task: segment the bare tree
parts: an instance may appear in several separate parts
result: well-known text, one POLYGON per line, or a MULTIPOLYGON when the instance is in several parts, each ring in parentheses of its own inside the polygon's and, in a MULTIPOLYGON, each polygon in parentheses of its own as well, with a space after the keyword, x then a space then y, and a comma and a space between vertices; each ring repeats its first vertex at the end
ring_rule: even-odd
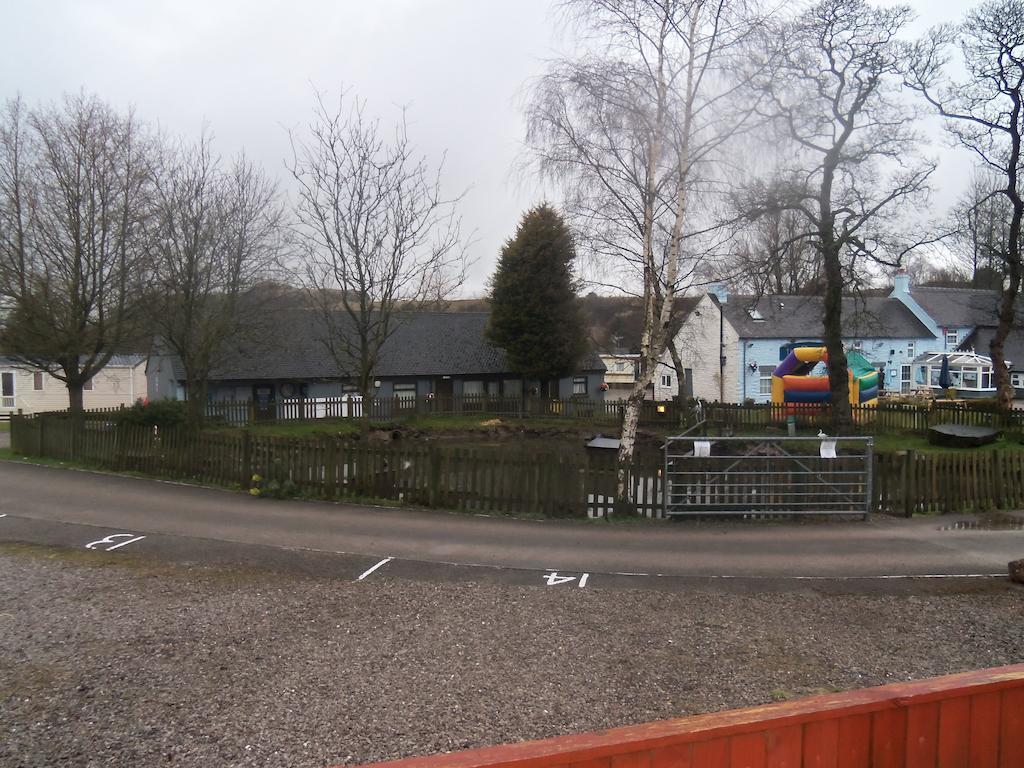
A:
POLYGON ((1021 181, 1024 132, 1024 0, 986 0, 968 13, 960 25, 939 27, 914 46, 907 76, 908 85, 921 93, 946 121, 947 130, 998 177, 997 188, 1010 206, 1005 243, 999 257, 1007 274, 999 308, 997 329, 989 345, 999 402, 1008 409, 1012 404, 1013 390, 1004 355, 1004 343, 1015 321, 1015 305, 1020 289, 1023 269, 1021 243, 1024 198, 1021 181), (945 71, 955 45, 967 74, 961 80, 952 80, 945 71))
POLYGON ((955 237, 952 242, 962 264, 969 270, 973 286, 1001 289, 1005 273, 1004 255, 1007 251, 1009 227, 1012 217, 1012 206, 1000 189, 1001 181, 988 167, 976 167, 971 177, 968 187, 955 206, 952 213, 955 237))
POLYGON ((185 373, 189 420, 194 426, 204 420, 209 372, 225 356, 224 341, 253 331, 264 311, 256 294, 273 273, 279 253, 282 213, 276 184, 242 154, 226 169, 213 152, 211 135, 205 131, 194 145, 181 144, 168 151, 154 176, 155 215, 150 250, 153 278, 148 305, 151 327, 161 343, 179 358, 185 373))
POLYGON ((372 396, 374 373, 382 347, 402 321, 403 314, 448 298, 465 280, 466 256, 456 209, 459 198, 447 198, 441 193, 440 170, 432 171, 426 159, 418 156, 408 136, 404 114, 390 137, 378 119, 367 117, 364 101, 341 94, 335 106, 329 106, 319 96, 307 137, 292 135, 293 154, 288 168, 299 185, 296 212, 304 262, 304 281, 323 327, 322 342, 338 367, 339 375, 353 381, 364 398, 372 396))
POLYGON ((820 291, 822 280, 822 261, 820 252, 804 235, 807 226, 802 217, 792 210, 777 209, 765 212, 751 226, 748 232, 738 240, 736 250, 720 271, 719 278, 740 292, 756 295, 775 294, 789 295, 816 294, 820 291))
POLYGON ((0 127, 0 292, 10 307, 2 329, 2 345, 6 353, 32 367, 44 370, 67 384, 71 411, 82 411, 84 386, 136 331, 150 203, 150 142, 130 112, 122 115, 93 96, 65 96, 61 103, 28 111, 19 99, 7 102, 0 127))
POLYGON ((829 357, 828 367, 833 425, 841 432, 851 424, 846 354, 842 342, 842 294, 871 263, 896 265, 913 244, 899 234, 900 211, 923 192, 934 165, 920 157, 915 126, 916 110, 901 97, 901 45, 898 36, 912 17, 905 6, 875 7, 862 0, 820 0, 794 17, 776 22, 765 36, 761 90, 767 95, 764 115, 772 119, 781 140, 793 147, 773 182, 758 190, 755 216, 789 210, 799 215, 803 226, 787 240, 810 242, 820 254, 824 287, 824 341, 829 357))
MULTIPOLYGON (((754 26, 743 3, 730 0, 639 0, 625 4, 611 0, 567 0, 563 6, 587 33, 588 52, 576 58, 555 61, 531 90, 527 106, 529 156, 543 177, 554 180, 566 190, 566 207, 588 248, 611 267, 615 287, 636 286, 635 293, 642 297, 643 317, 638 380, 627 400, 619 453, 623 466, 632 459, 639 414, 645 391, 652 381, 668 343, 675 298, 692 282, 701 262, 697 255, 716 239, 700 214, 701 206, 714 196, 715 161, 722 162, 725 142, 748 125, 753 110, 748 101, 739 109, 736 96, 744 84, 731 77, 738 69, 729 65, 754 26)), ((619 506, 626 504, 625 471, 620 471, 618 493, 619 506)))

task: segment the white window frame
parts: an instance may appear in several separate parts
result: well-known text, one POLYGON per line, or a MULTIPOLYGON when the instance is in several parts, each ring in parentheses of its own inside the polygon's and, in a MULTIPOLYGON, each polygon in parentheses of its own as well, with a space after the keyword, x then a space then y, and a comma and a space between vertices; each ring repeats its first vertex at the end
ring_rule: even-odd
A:
POLYGON ((572 393, 574 396, 581 395, 588 395, 588 384, 586 376, 574 376, 572 380, 572 393))
POLYGON ((412 382, 395 382, 392 386, 394 396, 401 399, 416 399, 417 390, 416 381, 412 382))
POLYGON ((43 391, 45 384, 45 374, 41 371, 35 371, 33 374, 33 391, 43 391))
POLYGON ((672 387, 672 376, 669 374, 662 374, 660 378, 661 386, 664 387, 672 387))
POLYGON ((907 353, 908 359, 913 359, 916 355, 916 342, 912 341, 907 342, 907 353))
POLYGON ((16 372, 11 370, 0 371, 0 407, 11 409, 15 408, 17 393, 17 379, 16 372), (9 377, 10 385, 10 394, 4 394, 3 387, 3 381, 5 377, 9 377))
POLYGON ((1011 385, 1015 388, 1024 388, 1024 373, 1019 372, 1015 372, 1010 374, 1010 379, 1011 385))
POLYGON ((958 342, 958 332, 955 330, 946 330, 945 335, 945 341, 947 347, 953 347, 957 346, 958 342))
POLYGON ((772 378, 775 368, 772 366, 759 366, 758 371, 759 385, 758 390, 760 395, 772 395, 772 378))

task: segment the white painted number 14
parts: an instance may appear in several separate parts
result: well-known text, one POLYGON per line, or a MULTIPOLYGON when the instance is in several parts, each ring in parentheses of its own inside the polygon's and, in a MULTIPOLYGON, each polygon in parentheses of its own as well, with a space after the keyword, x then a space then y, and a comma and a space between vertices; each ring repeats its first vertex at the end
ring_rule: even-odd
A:
MULTIPOLYGON (((577 578, 574 576, 560 576, 557 571, 553 571, 545 575, 544 579, 547 586, 554 586, 568 583, 573 581, 577 578)), ((587 581, 589 577, 589 573, 584 573, 579 578, 579 582, 578 587, 582 588, 586 586, 587 581)))

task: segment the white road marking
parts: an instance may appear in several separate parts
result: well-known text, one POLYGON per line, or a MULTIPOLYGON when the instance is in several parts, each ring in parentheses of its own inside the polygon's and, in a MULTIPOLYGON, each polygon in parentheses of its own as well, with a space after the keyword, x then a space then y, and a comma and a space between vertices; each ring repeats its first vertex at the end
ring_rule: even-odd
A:
POLYGON ((393 557, 387 557, 376 564, 364 572, 358 577, 357 581, 363 580, 377 570, 386 564, 394 559, 393 557))
POLYGON ((723 581, 775 582, 865 582, 904 579, 993 579, 1007 577, 1005 572, 998 573, 881 573, 874 575, 796 575, 783 573, 778 575, 737 575, 733 573, 706 573, 702 575, 698 573, 651 573, 652 577, 659 579, 715 579, 723 581))
POLYGON ((547 586, 554 586, 571 582, 577 578, 574 576, 559 576, 557 571, 552 571, 544 576, 547 586))
POLYGON ((7 513, 2 513, 1 515, 0 513, 0 518, 5 518, 7 517, 7 513))
POLYGON ((127 545, 141 540, 145 538, 145 536, 137 536, 137 537, 126 540, 108 548, 106 551, 112 551, 119 548, 127 545))
POLYGON ((589 577, 589 573, 584 573, 580 578, 578 586, 580 588, 585 588, 586 584, 589 577))
POLYGON ((109 552, 132 543, 142 540, 146 536, 137 536, 131 533, 110 534, 102 539, 91 542, 85 545, 85 548, 91 550, 96 549, 98 545, 107 544, 113 545, 104 550, 109 552), (115 539, 127 537, 127 540, 118 543, 114 543, 115 539))

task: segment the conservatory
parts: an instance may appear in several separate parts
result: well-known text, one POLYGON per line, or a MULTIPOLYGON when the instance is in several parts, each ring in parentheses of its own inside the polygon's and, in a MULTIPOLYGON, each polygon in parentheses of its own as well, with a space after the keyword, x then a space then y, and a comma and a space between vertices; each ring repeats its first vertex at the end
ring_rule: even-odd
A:
POLYGON ((948 360, 949 378, 949 386, 956 390, 957 396, 965 398, 981 398, 994 397, 996 392, 991 358, 977 354, 973 352, 925 353, 914 358, 915 382, 917 391, 938 394, 944 390, 940 383, 944 358, 948 360))

